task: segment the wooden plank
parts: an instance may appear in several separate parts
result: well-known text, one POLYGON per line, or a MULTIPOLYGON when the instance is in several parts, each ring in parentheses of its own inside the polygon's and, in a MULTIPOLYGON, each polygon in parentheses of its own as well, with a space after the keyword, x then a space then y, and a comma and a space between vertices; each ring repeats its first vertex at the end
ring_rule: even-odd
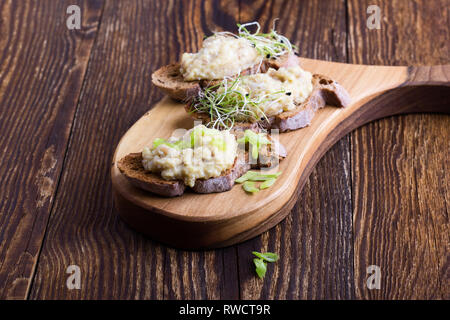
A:
POLYGON ((65 165, 31 294, 32 299, 58 298, 147 299, 178 298, 236 298, 238 293, 235 249, 229 249, 207 252, 188 252, 173 250, 148 239, 130 229, 119 219, 112 202, 109 170, 114 149, 119 139, 132 124, 163 96, 150 82, 151 73, 160 66, 177 60, 181 52, 192 51, 198 47, 205 33, 234 24, 233 16, 237 15, 237 7, 231 2, 222 3, 190 1, 155 1, 135 2, 111 1, 106 3, 98 36, 92 55, 75 122, 65 165), (81 267, 81 290, 68 290, 66 286, 66 268, 73 263, 81 267))
POLYGON ((0 6, 0 98, 0 147, 3 156, 0 171, 2 182, 0 186, 0 284, 0 299, 22 299, 26 298, 39 254, 60 174, 78 99, 93 42, 95 38, 102 9, 102 1, 77 1, 82 9, 81 30, 69 30, 66 26, 66 10, 72 1, 19 2, 13 1, 1 1, 0 6))
MULTIPOLYGON (((356 298, 369 299, 424 299, 449 298, 449 292, 447 287, 449 230, 448 212, 449 202, 448 154, 450 137, 449 116, 435 115, 409 115, 381 120, 356 130, 352 135, 352 186, 354 203, 355 279, 356 298), (381 269, 381 289, 369 290, 366 286, 366 268, 370 265, 378 265, 381 269)), ((414 64, 444 64, 449 62, 448 0, 431 1, 357 1, 349 0, 348 5, 349 29, 349 52, 352 63, 401 65, 414 64), (381 30, 366 29, 367 7, 373 4, 381 7, 381 30)))
MULTIPOLYGON (((352 217, 350 179, 349 137, 346 136, 327 152, 312 173, 301 194, 297 203, 287 219, 263 235, 238 246, 241 297, 245 299, 321 299, 353 298, 352 217), (256 277, 252 261, 252 251, 272 251, 280 254, 280 259, 276 264, 270 265, 266 278, 262 281, 256 277)), ((344 1, 291 1, 287 2, 269 1, 242 1, 240 21, 244 22, 258 20, 267 31, 272 25, 273 19, 278 17, 277 29, 291 39, 299 48, 300 57, 346 62, 346 14, 344 1)))
MULTIPOLYGON (((223 249, 207 251, 187 251, 168 248, 165 261, 164 299, 239 299, 239 290, 236 248, 232 247, 223 249)), ((218 1, 199 3, 190 11, 192 15, 201 17, 205 20, 201 26, 195 25, 190 28, 189 33, 199 35, 197 42, 190 47, 188 52, 196 52, 201 45, 201 35, 210 34, 214 31, 227 30, 235 30, 239 9, 238 1, 232 0, 218 1)), ((184 23, 187 25, 188 17, 184 23)))

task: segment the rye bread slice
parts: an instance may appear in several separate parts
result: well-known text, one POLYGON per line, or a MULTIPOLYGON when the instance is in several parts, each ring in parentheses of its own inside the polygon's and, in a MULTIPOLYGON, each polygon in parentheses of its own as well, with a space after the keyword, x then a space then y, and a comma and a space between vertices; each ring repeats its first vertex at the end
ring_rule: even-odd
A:
MULTIPOLYGON (((253 164, 248 160, 249 154, 244 150, 238 148, 238 154, 232 167, 219 177, 207 179, 197 179, 194 186, 190 189, 197 193, 215 193, 228 191, 234 186, 235 180, 251 169, 276 166, 275 157, 278 157, 278 161, 284 159, 287 154, 285 148, 278 142, 278 148, 275 148, 277 142, 270 137, 273 144, 261 148, 257 164, 253 164), (278 150, 279 155, 274 155, 275 150, 278 150)), ((187 187, 181 180, 166 180, 158 175, 145 171, 142 162, 142 153, 131 153, 119 160, 117 164, 120 171, 133 186, 164 196, 173 197, 182 195, 187 187)))
POLYGON ((152 75, 152 83, 157 87, 161 89, 164 93, 168 95, 175 100, 181 101, 185 101, 189 99, 189 97, 196 96, 201 89, 200 81, 184 81, 184 80, 180 72, 180 63, 175 63, 164 66, 155 71, 152 75))
MULTIPOLYGON (((195 97, 202 88, 210 87, 221 83, 223 79, 211 80, 189 81, 185 81, 180 71, 181 63, 174 63, 162 67, 152 73, 152 83, 166 94, 175 100, 180 101, 188 101, 190 98, 195 97)), ((274 59, 266 59, 260 64, 255 65, 242 71, 239 75, 249 75, 259 73, 265 73, 268 69, 270 67, 277 69, 281 67, 286 67, 299 62, 298 57, 293 54, 286 54, 282 56, 274 59)))
POLYGON ((216 178, 204 179, 197 179, 194 186, 192 190, 197 193, 203 193, 201 194, 224 192, 230 190, 235 184, 235 180, 247 172, 251 168, 250 164, 246 162, 246 155, 243 153, 239 153, 232 168, 230 169, 221 176, 216 178))
POLYGON ((208 179, 197 179, 192 191, 199 193, 207 193, 222 192, 230 190, 235 185, 235 180, 251 169, 267 168, 274 167, 287 156, 286 150, 282 144, 276 141, 269 136, 268 137, 272 144, 262 146, 259 151, 259 155, 256 163, 251 163, 249 159, 249 152, 238 152, 238 156, 233 167, 220 177, 208 179), (275 150, 277 150, 279 154, 274 154, 275 150))
POLYGON ((277 58, 272 58, 267 60, 266 65, 267 63, 267 69, 272 68, 277 70, 282 67, 288 68, 296 65, 300 65, 300 59, 297 55, 292 53, 293 54, 286 54, 281 56, 277 58))
POLYGON ((146 171, 145 170, 142 164, 142 153, 132 153, 119 160, 117 165, 120 171, 128 180, 132 185, 159 195, 170 197, 181 196, 184 192, 186 187, 183 181, 176 180, 172 181, 164 180, 159 176, 146 171))
POLYGON ((295 109, 285 112, 270 118, 268 123, 262 123, 263 127, 268 126, 272 129, 278 129, 282 132, 294 130, 308 126, 313 118, 317 110, 321 109, 326 105, 330 105, 338 107, 345 107, 349 105, 351 101, 350 97, 346 90, 339 84, 333 80, 323 75, 314 74, 313 77, 313 91, 307 99, 295 109))
MULTIPOLYGON (((132 153, 119 160, 117 165, 120 171, 133 186, 164 196, 171 197, 180 196, 185 192, 186 186, 181 180, 166 180, 158 175, 145 171, 142 162, 142 153, 132 153)), ((232 168, 219 177, 207 179, 198 179, 192 189, 195 193, 214 193, 228 191, 233 187, 235 180, 252 168, 249 163, 247 163, 245 154, 239 153, 232 168)))
MULTIPOLYGON (((326 105, 330 105, 338 107, 345 107, 349 105, 352 100, 346 90, 337 82, 323 75, 314 74, 312 79, 313 85, 313 90, 309 97, 302 103, 292 110, 288 111, 282 113, 257 122, 245 122, 235 123, 233 130, 238 131, 249 129, 255 130, 256 126, 267 130, 272 129, 279 129, 280 132, 284 132, 299 129, 308 126, 313 118, 317 110, 324 107, 326 105)), ((205 113, 196 113, 192 111, 190 103, 185 106, 186 111, 195 119, 200 120, 205 124, 211 121, 210 116, 205 113)))

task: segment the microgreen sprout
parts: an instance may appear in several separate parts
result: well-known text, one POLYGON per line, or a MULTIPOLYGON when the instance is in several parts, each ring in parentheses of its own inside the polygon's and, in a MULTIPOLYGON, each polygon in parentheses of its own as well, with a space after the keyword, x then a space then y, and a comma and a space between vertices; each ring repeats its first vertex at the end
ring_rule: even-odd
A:
POLYGON ((246 94, 240 88, 242 83, 242 79, 239 75, 236 79, 225 79, 219 84, 207 88, 201 91, 197 97, 193 101, 191 108, 191 112, 209 114, 209 121, 206 126, 218 129, 231 129, 236 121, 244 121, 255 122, 261 120, 269 121, 261 105, 268 103, 275 103, 282 98, 285 91, 282 90, 257 96, 246 94))
POLYGON ((252 22, 244 24, 238 24, 238 35, 239 37, 247 39, 258 52, 261 55, 266 58, 272 58, 277 57, 294 50, 296 46, 291 44, 290 42, 286 37, 279 34, 275 31, 275 21, 272 30, 268 33, 260 33, 261 28, 258 22, 252 22), (253 34, 246 28, 254 25, 258 28, 257 29, 253 34))
MULTIPOLYGON (((255 96, 240 89, 243 79, 239 76, 235 78, 225 78, 221 83, 202 90, 194 100, 191 106, 191 112, 197 112, 209 114, 209 121, 206 126, 218 129, 231 129, 236 121, 243 121, 256 122, 260 120, 268 120, 267 116, 264 111, 263 105, 269 105, 278 101, 286 92, 282 90, 255 97, 255 96)), ((261 57, 260 65, 264 59, 275 58, 292 51, 297 48, 286 38, 275 31, 275 19, 272 29, 269 33, 260 33, 261 27, 258 22, 253 22, 242 24, 238 24, 238 33, 237 35, 227 31, 221 32, 216 32, 212 35, 227 36, 246 39, 258 52, 261 57), (256 31, 252 34, 247 28, 251 26, 256 26, 256 31)))
POLYGON ((238 33, 237 35, 227 31, 221 32, 215 32, 214 35, 232 36, 238 38, 243 38, 249 41, 250 43, 258 52, 263 58, 274 58, 297 49, 297 47, 290 42, 288 38, 277 33, 275 29, 275 23, 278 19, 274 19, 273 26, 269 33, 260 33, 261 27, 258 22, 251 22, 243 24, 237 24, 238 28, 238 33), (247 28, 251 26, 256 26, 256 31, 252 34, 247 28))

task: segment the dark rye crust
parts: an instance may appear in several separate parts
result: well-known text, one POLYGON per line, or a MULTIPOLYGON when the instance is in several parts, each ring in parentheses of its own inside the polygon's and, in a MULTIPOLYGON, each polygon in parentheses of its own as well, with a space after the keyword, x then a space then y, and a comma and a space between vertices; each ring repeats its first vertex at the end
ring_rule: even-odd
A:
MULTIPOLYGON (((269 118, 268 119, 255 122, 243 122, 234 124, 233 130, 238 131, 248 129, 256 130, 259 127, 265 129, 279 129, 280 132, 284 132, 299 129, 309 125, 317 110, 324 107, 326 105, 330 105, 338 107, 345 107, 349 105, 352 100, 346 90, 337 82, 323 75, 314 74, 312 79, 313 83, 313 90, 308 98, 294 109, 269 118)), ((197 113, 193 112, 190 103, 185 106, 186 111, 195 119, 200 120, 205 124, 211 121, 209 115, 205 113, 197 113)))
POLYGON ((142 164, 142 153, 131 153, 119 160, 117 165, 120 171, 128 180, 131 184, 137 187, 156 194, 171 197, 178 196, 184 193, 186 187, 183 182, 178 180, 172 181, 164 180, 159 176, 146 171, 145 170, 142 164))
MULTIPOLYGON (((119 170, 133 186, 162 196, 171 197, 179 196, 183 194, 187 187, 181 180, 166 180, 156 174, 145 171, 142 162, 142 153, 131 153, 119 160, 117 164, 119 170)), ((251 169, 266 167, 270 167, 276 165, 272 148, 267 146, 265 149, 260 150, 261 156, 256 164, 251 164, 248 160, 248 153, 241 150, 235 160, 233 167, 219 177, 207 179, 197 179, 194 186, 191 188, 194 193, 215 193, 228 191, 235 185, 235 180, 251 169)), ((284 147, 278 143, 278 148, 279 152, 278 159, 280 161, 286 157, 286 151, 284 147)))
POLYGON ((194 186, 192 190, 197 193, 203 193, 201 194, 224 192, 229 190, 233 187, 235 183, 234 181, 245 173, 250 169, 250 164, 246 162, 246 157, 244 153, 239 153, 235 160, 233 167, 219 177, 215 178, 205 179, 197 179, 194 186))
MULTIPOLYGON (((180 72, 181 63, 174 63, 162 67, 152 73, 152 83, 173 99, 179 101, 186 101, 198 94, 201 89, 219 84, 224 79, 212 80, 190 81, 185 81, 180 72)), ((281 67, 287 67, 298 62, 298 57, 293 54, 286 54, 280 57, 271 59, 266 59, 260 64, 255 65, 242 71, 239 75, 247 75, 266 72, 269 67, 277 69, 281 67)))

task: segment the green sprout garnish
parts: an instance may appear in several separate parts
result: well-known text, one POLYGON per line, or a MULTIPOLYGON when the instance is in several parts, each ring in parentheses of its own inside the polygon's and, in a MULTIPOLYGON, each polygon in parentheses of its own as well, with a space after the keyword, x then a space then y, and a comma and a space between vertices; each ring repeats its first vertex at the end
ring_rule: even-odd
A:
POLYGON ((235 79, 225 79, 220 84, 207 88, 200 92, 198 96, 193 101, 191 108, 191 112, 203 113, 208 114, 210 120, 206 125, 215 129, 231 129, 236 121, 246 121, 255 122, 262 119, 268 121, 268 119, 261 105, 268 102, 274 102, 283 97, 284 90, 279 91, 255 97, 244 93, 238 90, 242 80, 239 76, 235 79))
POLYGON ((268 33, 260 33, 261 28, 258 22, 252 22, 244 24, 238 24, 238 35, 239 37, 247 39, 258 52, 261 55, 266 58, 277 57, 297 49, 296 46, 291 44, 289 40, 285 37, 279 34, 275 30, 275 19, 273 29, 268 33), (255 33, 251 33, 246 27, 256 25, 257 29, 255 33))
POLYGON ((242 24, 237 24, 238 28, 238 35, 226 31, 222 32, 216 32, 212 35, 219 35, 230 36, 238 38, 242 38, 248 40, 250 43, 258 52, 263 58, 274 58, 293 51, 293 50, 297 50, 297 47, 290 42, 288 38, 277 33, 275 29, 275 23, 277 19, 274 19, 272 30, 268 33, 260 33, 261 28, 259 22, 253 22, 242 24), (252 33, 246 28, 250 26, 257 26, 256 32, 252 33))
MULTIPOLYGON (((194 99, 191 108, 191 112, 198 112, 208 114, 210 120, 206 125, 213 128, 228 129, 232 128, 236 121, 243 121, 256 122, 260 120, 264 120, 268 121, 268 117, 264 112, 262 105, 267 103, 274 102, 283 97, 285 90, 281 90, 277 92, 270 93, 256 97, 238 90, 242 80, 240 76, 234 79, 230 78, 224 79, 221 83, 205 89, 194 99)), ((253 22, 242 24, 238 24, 238 35, 226 31, 213 33, 215 35, 221 35, 247 39, 263 58, 272 58, 277 57, 292 51, 297 48, 285 37, 278 34, 275 30, 275 21, 271 32, 267 33, 260 33, 261 28, 258 22, 253 22), (254 25, 258 28, 253 34, 246 28, 254 25)))

